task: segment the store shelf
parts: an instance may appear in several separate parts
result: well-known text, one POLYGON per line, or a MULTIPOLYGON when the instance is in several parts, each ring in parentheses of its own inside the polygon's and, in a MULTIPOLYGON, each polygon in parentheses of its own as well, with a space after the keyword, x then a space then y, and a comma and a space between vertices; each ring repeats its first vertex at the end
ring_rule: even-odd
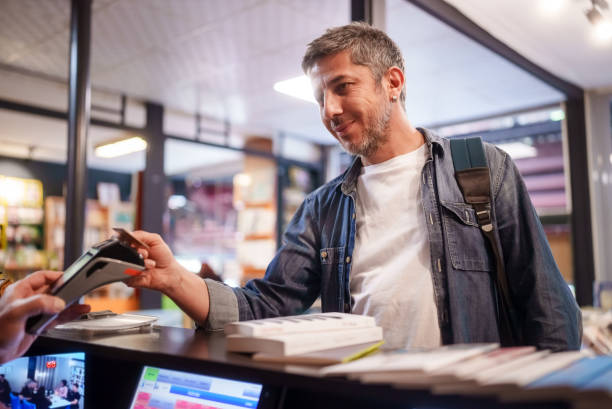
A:
MULTIPOLYGON (((101 205, 98 201, 89 199, 86 203, 86 223, 84 235, 83 248, 87 249, 99 242, 107 239, 113 235, 112 226, 123 227, 129 230, 133 229, 133 212, 130 204, 119 204, 109 207, 101 205)), ((58 270, 63 268, 64 241, 66 212, 65 207, 65 198, 50 196, 45 199, 45 248, 49 262, 49 268, 58 270)), ((133 290, 120 283, 114 283, 95 290, 85 297, 86 303, 92 304, 92 311, 110 309, 118 313, 135 310, 140 306, 133 290)))
POLYGON ((0 270, 4 270, 13 280, 21 279, 30 272, 44 268, 47 262, 43 249, 43 217, 42 200, 43 194, 41 182, 37 180, 0 176, 0 229, 0 270))

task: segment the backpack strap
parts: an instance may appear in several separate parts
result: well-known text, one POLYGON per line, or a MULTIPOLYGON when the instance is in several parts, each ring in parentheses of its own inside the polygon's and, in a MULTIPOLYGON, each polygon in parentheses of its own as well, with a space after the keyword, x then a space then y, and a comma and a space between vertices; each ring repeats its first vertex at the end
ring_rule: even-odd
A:
POLYGON ((496 310, 500 339, 502 346, 522 345, 521 332, 516 317, 516 313, 510 293, 508 278, 506 274, 501 247, 495 228, 491 214, 491 205, 492 201, 490 175, 481 137, 464 138, 450 140, 452 156, 456 179, 466 203, 471 204, 475 211, 477 222, 483 234, 487 239, 495 256, 496 264, 496 275, 492 276, 495 288, 496 310))

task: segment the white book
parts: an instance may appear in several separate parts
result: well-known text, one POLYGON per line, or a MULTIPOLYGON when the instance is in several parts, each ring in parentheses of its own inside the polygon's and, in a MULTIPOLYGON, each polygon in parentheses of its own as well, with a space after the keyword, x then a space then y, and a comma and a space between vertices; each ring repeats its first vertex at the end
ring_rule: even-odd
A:
POLYGON ((381 341, 383 336, 382 327, 372 326, 374 327, 349 328, 333 330, 284 334, 253 337, 235 334, 226 336, 226 347, 228 351, 235 352, 257 353, 260 352, 277 356, 283 356, 301 354, 328 349, 371 342, 381 341))
POLYGON ((575 351, 548 354, 541 358, 525 364, 491 376, 485 380, 481 376, 478 380, 478 387, 466 388, 461 392, 465 394, 486 395, 496 395, 505 394, 509 392, 518 392, 524 386, 554 371, 558 370, 567 366, 574 362, 587 356, 584 352, 575 351))
POLYGON ((485 385, 506 385, 523 386, 534 381, 539 378, 552 372, 558 370, 567 366, 574 362, 587 356, 586 354, 580 351, 564 352, 554 353, 521 368, 494 377, 483 383, 485 385))
POLYGON ((497 348, 499 344, 457 344, 429 350, 400 350, 381 353, 352 362, 331 366, 323 370, 324 374, 329 376, 346 375, 352 378, 366 379, 383 378, 392 383, 400 373, 421 373, 434 370, 470 357, 482 354, 497 348))
POLYGON ((240 334, 246 336, 261 336, 331 330, 335 330, 349 328, 357 328, 372 327, 377 326, 373 317, 355 314, 337 313, 330 313, 308 314, 264 319, 235 322, 226 324, 224 328, 226 335, 240 334))
MULTIPOLYGON (((435 394, 458 394, 470 389, 479 387, 479 382, 485 382, 492 377, 505 373, 524 366, 532 362, 542 358, 550 353, 549 351, 535 351, 529 352, 532 347, 518 347, 514 348, 503 348, 499 350, 515 349, 514 353, 508 353, 484 359, 490 363, 481 368, 475 368, 471 371, 465 371, 464 369, 470 366, 468 361, 466 365, 455 372, 457 379, 450 382, 434 384, 431 389, 435 394)), ((481 361, 477 358, 474 363, 476 365, 481 361)))
MULTIPOLYGON (((421 389, 424 387, 432 388, 436 386, 457 382, 471 377, 478 373, 524 355, 535 352, 535 347, 528 347, 497 348, 487 352, 481 353, 477 350, 470 354, 456 354, 454 363, 447 364, 440 366, 432 370, 426 370, 414 372, 402 372, 397 374, 392 382, 394 386, 404 388, 411 388, 413 387, 421 389)), ((372 373, 361 379, 367 382, 372 382, 377 380, 376 374, 372 373)))

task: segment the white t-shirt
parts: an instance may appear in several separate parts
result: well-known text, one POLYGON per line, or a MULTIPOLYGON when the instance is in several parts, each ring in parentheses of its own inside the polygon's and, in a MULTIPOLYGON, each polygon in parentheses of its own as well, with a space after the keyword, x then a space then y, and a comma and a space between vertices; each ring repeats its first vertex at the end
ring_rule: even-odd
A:
POLYGON ((428 233, 421 201, 421 174, 426 159, 427 147, 425 143, 419 148, 412 152, 398 156, 381 163, 364 167, 357 183, 356 208, 356 236, 350 280, 350 291, 354 301, 352 312, 373 316, 384 331, 385 347, 394 348, 421 347, 433 347, 441 345, 441 339, 433 288, 428 233))

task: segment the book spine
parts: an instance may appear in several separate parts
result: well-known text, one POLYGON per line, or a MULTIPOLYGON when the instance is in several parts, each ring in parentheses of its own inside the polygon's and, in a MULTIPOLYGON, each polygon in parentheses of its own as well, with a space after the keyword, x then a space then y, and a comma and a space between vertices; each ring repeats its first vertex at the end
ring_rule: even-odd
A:
POLYGON ((311 352, 328 349, 382 340, 383 335, 381 327, 366 327, 347 330, 330 331, 323 333, 311 333, 299 338, 293 338, 284 344, 284 355, 292 355, 311 352))

